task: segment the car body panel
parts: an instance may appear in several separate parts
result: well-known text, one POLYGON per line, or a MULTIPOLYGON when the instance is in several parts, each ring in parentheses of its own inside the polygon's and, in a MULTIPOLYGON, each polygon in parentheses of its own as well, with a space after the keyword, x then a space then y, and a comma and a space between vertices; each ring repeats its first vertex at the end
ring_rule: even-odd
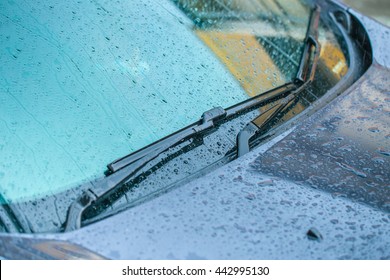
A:
MULTIPOLYGON (((360 95, 371 95, 372 90, 384 95, 389 87, 388 80, 380 78, 374 86, 368 79, 372 75, 387 76, 389 71, 380 66, 372 66, 367 75, 341 97, 342 101, 334 102, 293 129, 247 155, 205 176, 121 213, 73 232, 61 234, 44 234, 32 235, 33 239, 61 240, 80 245, 100 255, 115 259, 321 259, 390 259, 390 215, 384 198, 388 197, 388 181, 376 181, 377 188, 350 190, 341 195, 339 189, 336 194, 331 187, 325 188, 312 176, 305 181, 288 176, 295 170, 316 168, 312 158, 323 156, 321 148, 327 147, 329 137, 339 145, 332 148, 334 158, 341 154, 346 160, 345 153, 358 156, 363 155, 363 159, 357 157, 358 162, 365 159, 367 166, 378 164, 382 165, 384 180, 388 175, 389 157, 373 149, 371 155, 366 157, 367 152, 355 137, 356 143, 348 142, 348 146, 338 141, 355 141, 344 136, 347 130, 335 129, 334 114, 340 116, 340 110, 347 110, 350 102, 360 95), (315 231, 319 235, 317 241, 309 238, 308 231, 315 231), (293 149, 304 149, 307 161, 300 160, 301 152, 293 149), (360 199, 366 195, 371 197, 376 204, 360 199), (283 152, 290 151, 290 159, 283 152), (382 90, 376 86, 381 83, 382 90), (372 160, 379 156, 381 160, 372 160), (325 135, 331 131, 331 136, 325 135), (309 145, 303 143, 309 140, 309 145)), ((378 180, 373 173, 363 176, 352 166, 354 162, 340 163, 324 159, 320 162, 329 164, 320 168, 329 173, 328 180, 337 180, 339 175, 354 185, 362 185, 369 179, 378 180)), ((348 125, 356 121, 356 114, 346 114, 337 122, 348 125)), ((359 128, 372 124, 368 117, 359 119, 359 128)), ((376 98, 369 106, 383 106, 383 100, 376 98)), ((373 109, 371 117, 384 112, 373 109)), ((380 130, 388 130, 388 126, 380 130)), ((2 247, 9 246, 3 243, 2 247)))

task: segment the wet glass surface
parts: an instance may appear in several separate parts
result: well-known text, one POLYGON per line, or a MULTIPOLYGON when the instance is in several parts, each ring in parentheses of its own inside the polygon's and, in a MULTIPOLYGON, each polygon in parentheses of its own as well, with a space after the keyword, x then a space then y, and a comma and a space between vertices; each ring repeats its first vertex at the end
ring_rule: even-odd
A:
POLYGON ((0 1, 0 130, 0 189, 7 200, 18 200, 45 194, 52 194, 72 186, 80 181, 103 175, 106 163, 157 140, 198 119, 203 112, 215 106, 230 106, 248 97, 227 70, 213 56, 212 52, 191 32, 192 26, 170 1, 146 1, 116 3, 101 1, 41 1, 0 1))
MULTIPOLYGON (((80 181, 103 176, 105 165, 115 159, 144 146, 198 119, 203 112, 215 106, 227 107, 292 80, 297 72, 309 17, 310 9, 299 1, 215 1, 213 6, 204 1, 196 8, 191 1, 146 1, 116 5, 107 2, 41 4, 34 6, 12 2, 2 3, 0 15, 1 56, 7 64, 0 66, 0 127, 4 132, 0 138, 0 188, 6 199, 16 201, 41 196, 37 201, 30 200, 19 204, 34 231, 57 231, 65 220, 68 206, 81 192, 75 187, 80 181), (48 218, 42 219, 42 212, 48 218)), ((164 154, 168 159, 158 158, 143 169, 98 211, 109 211, 134 205, 180 183, 186 182, 193 176, 206 173, 234 158, 237 134, 245 125, 267 109, 268 104, 259 110, 254 110, 224 124, 217 131, 203 137, 191 139, 164 154)), ((320 26, 319 37, 322 47, 315 81, 312 86, 303 92, 298 101, 274 124, 281 124, 293 118, 314 103, 344 76, 348 68, 344 52, 332 30, 326 26, 320 26)))
MULTIPOLYGON (((30 3, 25 1, 1 2, 0 27, 2 64, 0 70, 1 109, 0 114, 2 135, 0 148, 1 166, 0 186, 5 199, 13 201, 57 192, 71 187, 79 182, 101 176, 107 163, 157 140, 198 119, 203 112, 215 106, 228 107, 245 99, 290 80, 297 70, 301 42, 304 37, 309 13, 304 4, 294 5, 284 3, 283 8, 272 1, 255 2, 235 1, 197 2, 201 6, 202 22, 198 18, 197 7, 190 6, 196 17, 187 18, 171 1, 146 1, 117 4, 96 0, 88 3, 55 1, 30 3)), ((189 11, 184 0, 177 5, 189 11)))

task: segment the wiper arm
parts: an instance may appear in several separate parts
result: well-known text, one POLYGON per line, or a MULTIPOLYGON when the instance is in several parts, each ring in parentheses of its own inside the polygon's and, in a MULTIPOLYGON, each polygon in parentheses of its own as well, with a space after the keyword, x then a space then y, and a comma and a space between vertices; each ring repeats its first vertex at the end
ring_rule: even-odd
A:
POLYGON ((139 171, 149 163, 168 150, 191 138, 205 134, 215 128, 228 119, 264 105, 284 97, 297 87, 292 83, 288 83, 284 85, 276 88, 252 98, 244 101, 225 110, 219 107, 210 110, 203 113, 202 118, 197 122, 140 150, 119 159, 107 165, 109 171, 106 177, 98 181, 91 183, 94 187, 83 192, 69 207, 67 217, 65 224, 65 231, 70 231, 80 228, 82 216, 85 210, 91 205, 99 200, 103 199, 113 193, 117 188, 122 186, 127 182, 139 171))
MULTIPOLYGON (((85 210, 94 203, 109 196, 119 187, 123 186, 127 182, 138 172, 149 163, 170 149, 191 138, 205 134, 212 129, 216 128, 227 119, 246 112, 254 108, 258 108, 272 102, 278 103, 249 124, 255 125, 256 131, 270 122, 273 118, 293 101, 296 93, 313 79, 319 51, 316 32, 313 28, 318 28, 319 12, 319 6, 312 13, 304 51, 296 80, 244 101, 225 110, 219 107, 210 110, 203 113, 202 118, 197 122, 140 150, 119 159, 107 165, 109 173, 102 179, 93 183, 94 188, 86 190, 70 205, 65 226, 65 231, 77 230, 81 225, 82 216, 85 210), (312 58, 311 49, 314 47, 316 55, 312 58), (309 70, 310 60, 314 60, 311 66, 309 70), (261 119, 264 119, 263 124, 259 124, 261 119)), ((244 151, 249 151, 249 143, 247 144, 243 141, 238 141, 237 149, 239 155, 244 151)))
POLYGON ((123 185, 127 181, 137 172, 154 159, 164 152, 173 147, 186 140, 214 127, 216 121, 223 119, 226 115, 226 111, 222 107, 218 107, 203 113, 201 120, 194 124, 172 135, 167 137, 156 143, 129 155, 119 159, 111 163, 107 166, 111 174, 101 180, 94 183, 94 189, 86 191, 77 199, 73 202, 68 210, 68 214, 65 228, 65 232, 79 228, 81 223, 81 216, 86 208, 90 206, 94 201, 107 196, 119 186, 123 185))
POLYGON ((317 5, 312 11, 308 28, 304 43, 304 46, 300 64, 294 83, 297 88, 288 95, 274 104, 273 106, 269 108, 258 117, 250 122, 241 130, 237 136, 237 156, 239 157, 249 152, 250 148, 249 145, 250 139, 267 128, 270 123, 283 111, 291 106, 295 102, 299 95, 314 79, 316 69, 320 53, 321 47, 320 43, 318 41, 318 30, 320 15, 320 7, 317 5))
POLYGON ((305 84, 310 83, 314 80, 315 72, 317 66, 320 53, 321 49, 321 46, 318 40, 318 31, 320 16, 321 9, 317 4, 311 14, 308 28, 304 43, 304 48, 299 67, 298 72, 296 76, 296 80, 301 82, 305 84))

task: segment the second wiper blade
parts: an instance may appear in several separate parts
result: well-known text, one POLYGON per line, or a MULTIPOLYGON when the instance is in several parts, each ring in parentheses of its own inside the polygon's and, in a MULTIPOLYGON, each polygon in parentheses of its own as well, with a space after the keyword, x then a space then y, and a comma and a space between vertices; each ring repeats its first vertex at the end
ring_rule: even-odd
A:
POLYGON ((296 76, 296 80, 304 83, 308 83, 313 81, 315 73, 316 68, 318 63, 319 55, 321 50, 321 46, 318 40, 318 31, 320 16, 321 8, 317 5, 312 11, 305 39, 303 52, 300 63, 297 75, 296 76), (314 47, 314 54, 315 55, 311 56, 312 50, 314 47))
POLYGON ((244 155, 249 152, 250 148, 249 144, 252 137, 266 130, 270 123, 272 123, 283 111, 288 109, 297 99, 299 94, 314 80, 315 73, 318 62, 321 49, 321 46, 318 40, 318 30, 321 8, 317 5, 312 11, 304 43, 303 51, 299 68, 294 81, 297 88, 288 95, 274 104, 259 116, 250 122, 241 130, 237 136, 237 156, 239 157, 244 155))

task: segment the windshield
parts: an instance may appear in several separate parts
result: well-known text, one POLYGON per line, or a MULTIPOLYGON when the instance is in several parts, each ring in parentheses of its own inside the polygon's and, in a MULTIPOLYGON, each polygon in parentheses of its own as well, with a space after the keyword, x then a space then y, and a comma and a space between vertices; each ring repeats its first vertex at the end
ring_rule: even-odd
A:
MULTIPOLYGON (((107 164, 118 158, 152 143, 199 119, 202 113, 214 107, 226 108, 292 81, 298 70, 311 9, 305 1, 239 1, 229 0, 203 1, 181 0, 108 2, 100 1, 54 1, 31 4, 25 1, 0 2, 0 129, 0 187, 3 203, 42 204, 51 196, 66 192, 69 201, 79 195, 78 187, 94 179, 103 177, 107 164)), ((308 91, 282 119, 288 120, 301 112, 338 81, 347 71, 347 61, 335 36, 327 26, 321 26, 319 39, 322 46, 319 64, 317 91, 308 91)), ((226 151, 211 153, 211 146, 221 146, 220 141, 209 143, 206 149, 213 158, 204 161, 209 165, 235 145, 234 140, 240 128, 241 119, 235 128, 225 125, 226 151)), ((67 206, 59 206, 55 199, 49 203, 58 217, 57 225, 65 220, 67 206)), ((186 169, 181 178, 190 174, 186 169)), ((169 173, 178 173, 174 167, 169 173)), ((258 112, 248 117, 256 117, 258 112)))
POLYGON ((296 70, 301 41, 304 37, 308 16, 307 8, 302 5, 286 5, 290 16, 280 23, 275 11, 281 11, 276 7, 268 7, 252 1, 216 1, 207 6, 201 1, 176 1, 186 11, 207 19, 206 24, 193 17, 189 20, 169 1, 150 1, 143 0, 112 4, 101 1, 56 1, 32 3, 25 1, 2 1, 0 19, 0 89, 1 169, 0 183, 3 196, 8 200, 17 201, 66 189, 81 181, 101 176, 106 164, 114 159, 151 143, 198 119, 203 112, 217 106, 228 107, 258 93, 284 83, 296 70), (264 30, 275 39, 270 39, 264 34, 254 35, 253 30, 264 30), (241 21, 228 21, 237 15, 241 21), (292 26, 285 30, 285 26, 291 22, 292 26), (210 27, 198 28, 209 23, 210 27), (206 8, 197 11, 196 6, 206 8), (242 19, 244 15, 250 23, 242 19), (215 59, 216 54, 221 60, 215 59))

